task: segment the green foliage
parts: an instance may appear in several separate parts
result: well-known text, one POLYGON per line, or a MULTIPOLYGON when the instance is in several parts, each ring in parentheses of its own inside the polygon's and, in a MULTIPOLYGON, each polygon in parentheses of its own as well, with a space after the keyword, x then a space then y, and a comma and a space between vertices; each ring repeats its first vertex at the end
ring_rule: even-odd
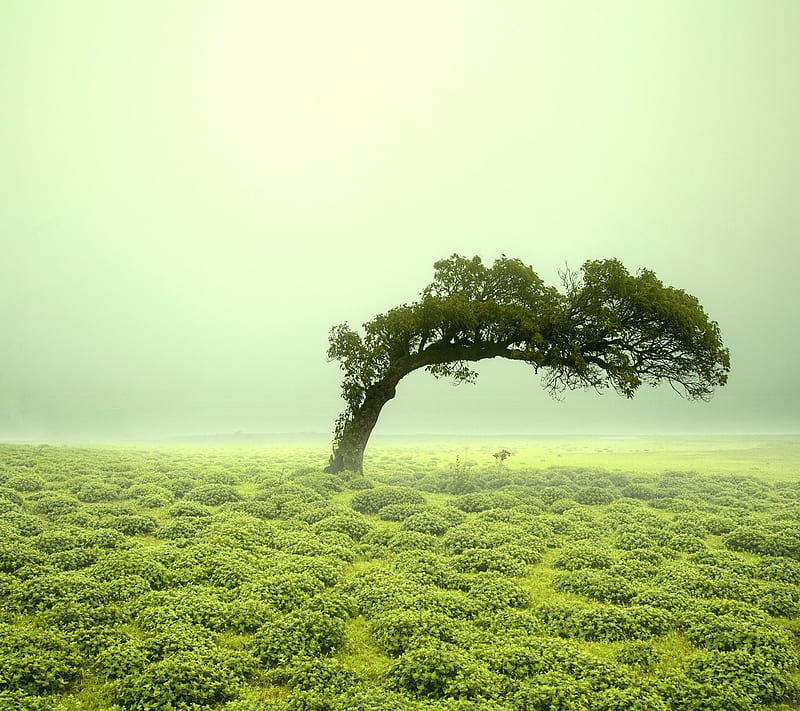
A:
POLYGON ((62 461, 71 448, 46 449, 24 460, 33 465, 9 469, 10 446, 0 447, 0 482, 35 472, 43 486, 32 491, 0 490, 0 646, 0 709, 44 710, 83 708, 285 711, 290 708, 335 711, 516 711, 527 708, 626 711, 728 711, 793 708, 800 702, 796 686, 800 562, 795 556, 800 486, 670 471, 664 475, 610 474, 591 468, 515 472, 493 466, 469 471, 470 494, 448 494, 449 466, 385 461, 372 489, 347 490, 344 478, 319 475, 314 467, 287 465, 298 473, 286 482, 273 473, 271 452, 258 467, 236 453, 217 456, 91 450, 62 461), (655 507, 630 497, 592 506, 575 502, 578 491, 595 488, 615 495, 641 481, 655 493, 655 507), (234 488, 240 499, 215 506, 181 497, 210 483, 234 488), (401 500, 364 514, 349 504, 362 491, 382 491, 401 500), (90 485, 114 494, 111 500, 81 501, 78 493, 90 485), (177 499, 156 511, 147 510, 150 494, 177 499), (545 510, 564 496, 574 498, 562 515, 545 510), (753 551, 733 549, 755 531, 753 551))
POLYGON ((416 696, 435 699, 491 697, 499 685, 499 678, 477 660, 455 645, 442 642, 430 641, 423 645, 417 646, 401 655, 388 672, 387 680, 391 687, 397 690, 409 692, 416 696))
MULTIPOLYGON (((330 330, 328 357, 339 362, 344 374, 341 393, 348 407, 336 422, 330 471, 361 470, 364 447, 383 405, 394 397, 398 381, 421 367, 435 376, 452 378, 456 383, 473 382, 477 375, 470 363, 496 357, 523 362, 545 372, 545 387, 553 393, 580 387, 611 388, 630 398, 642 384, 655 385, 664 380, 691 398, 708 398, 715 387, 726 384, 730 361, 716 323, 709 320, 698 300, 680 290, 664 286, 649 269, 632 276, 617 259, 586 261, 579 272, 564 272, 562 293, 545 285, 532 269, 516 259, 501 257, 487 268, 478 257, 468 259, 455 254, 434 264, 434 281, 422 291, 420 300, 394 308, 363 324, 363 336, 344 323, 330 330)), ((580 491, 587 503, 610 503, 612 494, 594 486, 580 491)))
POLYGON ((84 660, 74 649, 64 636, 51 631, 0 624, 0 691, 21 692, 32 695, 38 695, 63 691, 77 678, 84 660))
POLYGON ((454 619, 443 613, 427 610, 396 610, 379 614, 371 620, 370 631, 382 650, 387 654, 395 657, 414 647, 427 644, 433 639, 458 645, 468 636, 468 629, 463 622, 454 619))
POLYGON ((402 527, 405 530, 414 531, 434 535, 440 535, 446 532, 452 525, 450 521, 443 516, 431 511, 423 511, 409 515, 403 520, 402 527))
POLYGON ((234 487, 230 485, 222 483, 209 483, 189 490, 185 495, 186 500, 208 506, 218 506, 227 502, 231 502, 238 501, 241 497, 234 487))
POLYGON ((361 513, 370 514, 376 514, 386 506, 394 504, 420 505, 425 503, 425 498, 420 492, 410 488, 390 487, 377 487, 358 491, 353 496, 351 503, 352 508, 361 513))
POLYGON ((708 652, 692 657, 687 664, 686 674, 689 679, 699 683, 735 691, 742 698, 748 698, 757 703, 770 703, 798 700, 797 689, 790 675, 776 666, 768 659, 744 650, 733 650, 725 652, 708 652))
POLYGON ((553 562, 553 568, 573 571, 584 569, 606 569, 611 567, 614 562, 612 552, 605 548, 591 543, 580 543, 566 547, 553 562))
POLYGON ((261 627, 253 636, 252 652, 264 665, 273 666, 287 663, 298 657, 315 657, 331 653, 340 647, 344 640, 345 620, 339 617, 330 616, 316 610, 308 609, 300 609, 289 613, 277 615, 261 627))
POLYGON ((134 575, 139 577, 146 581, 151 588, 158 589, 167 586, 171 579, 170 573, 165 566, 141 549, 130 549, 110 552, 95 564, 92 572, 97 579, 104 581, 110 581, 134 575))
POLYGON ((227 665, 219 663, 219 659, 209 658, 202 654, 194 652, 181 652, 147 665, 138 673, 118 683, 113 698, 121 706, 132 711, 159 711, 164 709, 187 710, 208 707, 236 696, 241 678, 227 665))
POLYGON ((623 577, 606 572, 589 569, 569 571, 558 574, 553 580, 552 584, 555 590, 584 595, 600 602, 610 602, 621 604, 630 602, 636 594, 636 589, 628 580, 623 577))

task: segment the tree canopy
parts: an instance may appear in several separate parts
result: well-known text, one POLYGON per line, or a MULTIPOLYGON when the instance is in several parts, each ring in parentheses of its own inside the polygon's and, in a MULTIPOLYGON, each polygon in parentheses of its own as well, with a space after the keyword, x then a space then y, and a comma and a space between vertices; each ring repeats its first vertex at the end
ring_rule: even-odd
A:
POLYGON ((689 399, 708 399, 716 386, 725 385, 730 367, 729 350, 724 347, 717 323, 709 319, 698 300, 680 289, 664 286, 652 271, 643 269, 633 275, 616 259, 586 261, 579 270, 562 272, 562 290, 545 285, 533 269, 519 260, 502 256, 488 268, 477 255, 470 259, 455 254, 434 264, 434 279, 415 302, 395 307, 365 323, 361 335, 345 323, 331 329, 328 357, 339 362, 344 373, 342 394, 348 406, 337 422, 330 470, 362 470, 364 449, 383 405, 394 396, 397 383, 408 374, 422 367, 436 377, 450 377, 456 382, 474 382, 477 375, 470 363, 496 357, 523 362, 544 373, 544 387, 553 394, 576 388, 612 389, 630 398, 642 384, 654 386, 664 381, 689 399))

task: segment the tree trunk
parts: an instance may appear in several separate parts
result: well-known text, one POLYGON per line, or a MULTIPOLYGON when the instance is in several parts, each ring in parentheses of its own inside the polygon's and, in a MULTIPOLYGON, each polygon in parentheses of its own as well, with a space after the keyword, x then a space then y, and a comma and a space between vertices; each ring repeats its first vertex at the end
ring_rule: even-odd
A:
POLYGON ((364 402, 350 420, 345 423, 341 437, 336 443, 328 465, 324 470, 329 473, 338 473, 346 470, 359 473, 363 473, 363 458, 365 449, 372 431, 385 404, 395 396, 395 386, 400 377, 393 377, 375 385, 368 390, 364 402))

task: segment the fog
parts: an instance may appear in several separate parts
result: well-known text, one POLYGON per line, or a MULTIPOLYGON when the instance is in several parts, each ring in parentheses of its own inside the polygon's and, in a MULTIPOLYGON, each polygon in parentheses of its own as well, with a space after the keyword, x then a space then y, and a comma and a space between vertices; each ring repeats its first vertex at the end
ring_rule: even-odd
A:
POLYGON ((339 366, 326 360, 328 330, 343 320, 355 326, 391 307, 414 300, 433 276, 432 262, 452 254, 518 257, 555 285, 559 269, 596 258, 617 257, 631 270, 649 267, 667 284, 694 294, 719 326, 732 357, 730 381, 709 403, 687 403, 668 388, 644 389, 632 400, 593 392, 567 392, 562 402, 549 399, 531 368, 504 361, 478 363, 478 383, 456 387, 418 372, 404 380, 375 430, 379 434, 798 432, 800 381, 797 375, 800 232, 800 42, 800 4, 796 0, 542 3, 534 2, 258 2, 254 0, 49 3, 5 0, 0 6, 0 440, 154 439, 194 434, 328 432, 341 409, 339 366))

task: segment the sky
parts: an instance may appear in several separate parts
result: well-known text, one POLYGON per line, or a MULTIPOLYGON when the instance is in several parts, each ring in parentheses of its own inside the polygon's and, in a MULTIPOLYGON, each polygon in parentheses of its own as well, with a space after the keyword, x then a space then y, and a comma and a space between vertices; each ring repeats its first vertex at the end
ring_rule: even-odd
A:
POLYGON ((800 339, 800 81, 800 4, 795 0, 580 0, 573 2, 438 0, 295 0, 2 0, 0 21, 0 439, 57 441, 166 438, 191 434, 329 432, 342 408, 339 365, 326 359, 328 329, 345 320, 355 327, 393 306, 413 301, 432 279, 434 262, 451 254, 518 257, 554 286, 561 268, 616 256, 632 271, 649 267, 667 284, 694 294, 719 326, 733 359, 729 383, 708 403, 685 402, 667 387, 641 390, 633 400, 577 390, 553 401, 529 367, 484 360, 477 383, 455 387, 419 371, 407 377, 383 412, 375 434, 731 433, 800 431, 800 381, 796 361, 800 339))

